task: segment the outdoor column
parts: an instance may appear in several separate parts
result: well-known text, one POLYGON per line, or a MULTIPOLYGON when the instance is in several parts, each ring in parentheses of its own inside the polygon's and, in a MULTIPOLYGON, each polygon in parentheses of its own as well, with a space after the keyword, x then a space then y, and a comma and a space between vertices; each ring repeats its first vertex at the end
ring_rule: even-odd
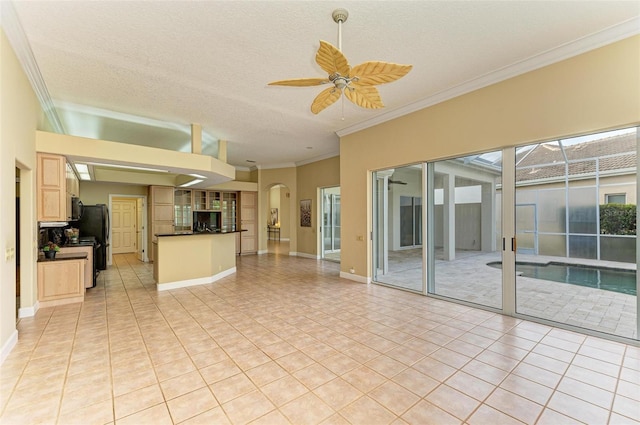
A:
POLYGON ((455 176, 448 173, 443 176, 443 241, 444 261, 450 261, 455 260, 455 176))
POLYGON ((501 207, 496 204, 495 183, 491 182, 492 183, 481 183, 481 251, 486 252, 492 252, 496 250, 496 237, 495 233, 496 225, 496 208, 501 207))

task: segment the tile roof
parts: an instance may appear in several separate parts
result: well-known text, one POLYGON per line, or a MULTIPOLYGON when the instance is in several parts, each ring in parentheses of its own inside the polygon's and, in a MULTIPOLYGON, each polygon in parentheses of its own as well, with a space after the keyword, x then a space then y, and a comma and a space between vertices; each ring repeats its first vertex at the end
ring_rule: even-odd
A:
MULTIPOLYGON (((610 172, 623 169, 636 169, 636 132, 580 143, 573 144, 564 146, 564 151, 569 162, 569 176, 575 176, 585 174, 593 174, 596 170, 596 158, 599 158, 599 172, 610 172)), ((517 169, 515 179, 519 182, 563 177, 565 173, 565 162, 559 142, 550 142, 537 145, 531 150, 519 152, 516 156, 517 169)))

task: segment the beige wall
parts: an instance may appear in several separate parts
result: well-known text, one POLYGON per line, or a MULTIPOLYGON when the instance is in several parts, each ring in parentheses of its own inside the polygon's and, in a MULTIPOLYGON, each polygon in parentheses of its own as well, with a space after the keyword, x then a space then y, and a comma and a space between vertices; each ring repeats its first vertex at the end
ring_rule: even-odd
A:
POLYGON ((635 36, 552 65, 522 75, 341 138, 340 151, 342 226, 341 272, 347 272, 352 265, 359 277, 370 277, 371 248, 365 236, 361 242, 357 237, 367 235, 371 228, 371 171, 410 163, 440 159, 626 126, 637 125, 640 121, 640 36, 635 36))
POLYGON ((257 173, 253 173, 250 171, 236 170, 235 179, 236 181, 253 182, 257 182, 257 173))
POLYGON ((340 157, 336 156, 331 158, 300 166, 296 170, 298 186, 298 190, 295 203, 296 209, 296 214, 293 219, 297 229, 298 252, 315 256, 319 255, 318 248, 319 248, 318 231, 320 225, 319 221, 320 202, 321 202, 319 189, 325 187, 340 186, 340 157), (312 199, 312 210, 311 227, 301 227, 299 224, 299 201, 303 199, 312 199))
POLYGON ((280 199, 279 220, 281 224, 281 233, 280 238, 286 240, 290 240, 290 234, 291 228, 295 226, 295 223, 292 223, 291 212, 292 208, 291 207, 292 202, 290 191, 286 187, 282 186, 279 191, 280 199))
MULTIPOLYGON (((269 192, 272 187, 280 184, 287 187, 280 190, 288 190, 291 194, 291 199, 295 199, 295 195, 297 190, 296 170, 293 166, 289 168, 269 169, 258 169, 258 184, 259 188, 258 193, 258 252, 267 252, 267 216, 269 208, 269 192)), ((289 217, 291 217, 289 228, 290 240, 289 249, 291 253, 297 253, 296 221, 295 202, 289 202, 289 217)))
POLYGON ((148 186, 123 184, 117 183, 95 182, 84 181, 80 183, 80 198, 83 203, 87 205, 102 204, 109 204, 109 195, 123 195, 148 196, 148 186))
POLYGON ((7 261, 0 261, 0 347, 3 361, 17 335, 15 292, 16 267, 15 252, 16 247, 15 216, 15 168, 20 167, 21 185, 21 226, 20 230, 21 248, 21 308, 34 308, 37 299, 36 272, 37 246, 36 240, 35 171, 36 162, 35 153, 35 132, 39 124, 44 127, 42 110, 27 78, 23 71, 3 30, 0 30, 0 191, 0 246, 4 252, 14 250, 14 257, 7 261))

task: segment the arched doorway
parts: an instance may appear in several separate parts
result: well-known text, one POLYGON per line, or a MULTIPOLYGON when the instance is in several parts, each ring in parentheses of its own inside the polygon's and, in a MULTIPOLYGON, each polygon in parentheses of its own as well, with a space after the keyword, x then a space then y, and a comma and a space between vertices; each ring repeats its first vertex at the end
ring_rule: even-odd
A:
POLYGON ((268 189, 267 194, 267 209, 266 213, 267 231, 267 252, 277 254, 289 255, 289 244, 291 237, 291 225, 292 221, 290 203, 291 192, 287 186, 282 184, 275 184, 268 189))

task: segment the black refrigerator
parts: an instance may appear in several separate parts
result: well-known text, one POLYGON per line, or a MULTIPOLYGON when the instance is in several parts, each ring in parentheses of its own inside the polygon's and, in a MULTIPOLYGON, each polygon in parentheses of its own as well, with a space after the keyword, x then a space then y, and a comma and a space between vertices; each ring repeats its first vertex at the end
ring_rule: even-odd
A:
POLYGON ((79 236, 82 237, 92 236, 96 238, 97 246, 95 251, 96 261, 96 268, 99 270, 106 270, 107 262, 107 248, 109 245, 109 217, 107 205, 103 204, 95 205, 84 205, 81 218, 78 222, 79 236))

